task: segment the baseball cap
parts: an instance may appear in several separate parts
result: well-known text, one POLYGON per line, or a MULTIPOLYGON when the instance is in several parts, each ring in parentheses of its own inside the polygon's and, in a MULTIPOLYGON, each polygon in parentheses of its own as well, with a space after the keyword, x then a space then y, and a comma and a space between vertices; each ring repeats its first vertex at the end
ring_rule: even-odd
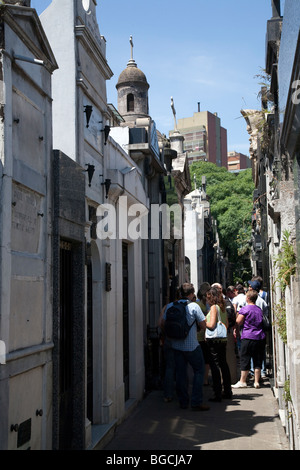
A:
POLYGON ((258 291, 259 293, 260 287, 260 282, 255 280, 253 281, 248 281, 248 284, 253 288, 251 289, 258 291))

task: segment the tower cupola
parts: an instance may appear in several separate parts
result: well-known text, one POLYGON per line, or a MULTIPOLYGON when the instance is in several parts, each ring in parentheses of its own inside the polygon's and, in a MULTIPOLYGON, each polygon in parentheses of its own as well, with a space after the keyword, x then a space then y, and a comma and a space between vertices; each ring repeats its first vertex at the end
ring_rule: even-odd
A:
POLYGON ((120 74, 116 87, 118 94, 118 110, 119 112, 125 120, 125 125, 129 125, 130 120, 133 124, 137 118, 149 117, 148 98, 148 92, 149 86, 145 74, 138 68, 133 56, 133 43, 132 36, 130 36, 131 53, 131 57, 127 64, 127 67, 120 74))

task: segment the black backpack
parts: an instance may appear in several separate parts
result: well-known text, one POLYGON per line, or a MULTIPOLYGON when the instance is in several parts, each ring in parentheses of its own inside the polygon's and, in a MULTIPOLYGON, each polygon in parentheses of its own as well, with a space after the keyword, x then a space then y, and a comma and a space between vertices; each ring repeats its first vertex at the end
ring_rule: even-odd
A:
POLYGON ((234 327, 236 323, 236 315, 234 307, 231 301, 227 298, 225 298, 225 303, 227 315, 228 321, 228 327, 234 327))
POLYGON ((194 321, 190 326, 187 321, 186 311, 186 307, 189 301, 182 302, 176 301, 166 310, 166 317, 164 325, 164 332, 166 336, 172 339, 185 339, 194 323, 194 321))

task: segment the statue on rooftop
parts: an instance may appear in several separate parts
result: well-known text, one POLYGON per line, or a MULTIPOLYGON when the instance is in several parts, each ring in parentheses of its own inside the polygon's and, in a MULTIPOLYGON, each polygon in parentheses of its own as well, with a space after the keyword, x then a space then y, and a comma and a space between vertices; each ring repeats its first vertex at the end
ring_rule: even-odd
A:
POLYGON ((171 97, 171 106, 174 118, 174 130, 177 131, 176 113, 175 107, 174 104, 173 97, 171 97))

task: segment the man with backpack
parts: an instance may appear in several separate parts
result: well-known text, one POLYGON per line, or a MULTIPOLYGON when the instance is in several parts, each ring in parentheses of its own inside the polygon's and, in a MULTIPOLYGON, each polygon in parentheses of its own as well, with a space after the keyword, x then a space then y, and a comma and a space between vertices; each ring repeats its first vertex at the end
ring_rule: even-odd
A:
POLYGON ((198 304, 194 302, 195 294, 195 290, 192 284, 188 283, 183 283, 180 288, 180 300, 174 302, 167 307, 163 316, 163 326, 165 334, 171 341, 172 347, 174 351, 176 375, 176 388, 181 408, 188 408, 190 399, 189 395, 188 386, 187 365, 190 364, 194 372, 191 399, 191 409, 197 411, 205 411, 210 408, 203 404, 203 385, 205 365, 202 350, 197 339, 197 327, 206 330, 206 324, 205 317, 198 304))

